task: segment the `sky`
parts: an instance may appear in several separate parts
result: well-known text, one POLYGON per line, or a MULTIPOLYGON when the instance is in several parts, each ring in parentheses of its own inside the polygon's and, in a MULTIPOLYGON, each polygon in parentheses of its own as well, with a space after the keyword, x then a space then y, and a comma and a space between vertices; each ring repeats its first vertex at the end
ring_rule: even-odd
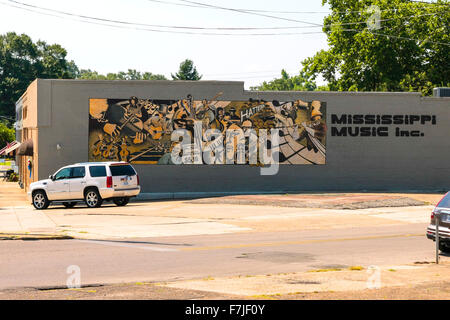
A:
POLYGON ((138 27, 125 24, 114 27, 99 24, 106 22, 86 23, 87 19, 72 16, 56 17, 52 15, 45 15, 17 8, 10 5, 41 12, 49 12, 30 7, 25 7, 9 0, 0 0, 0 34, 12 31, 29 35, 34 41, 41 40, 62 45, 68 52, 68 59, 73 60, 81 69, 92 69, 104 74, 132 69, 144 72, 163 74, 171 80, 170 74, 177 71, 180 63, 187 58, 193 60, 198 70, 203 76, 202 80, 228 80, 245 81, 245 88, 279 77, 282 68, 293 74, 298 74, 301 67, 301 61, 322 49, 328 49, 326 37, 317 26, 323 23, 323 19, 330 10, 327 6, 323 7, 321 0, 194 0, 191 1, 222 7, 257 10, 282 11, 299 11, 303 13, 282 13, 256 12, 258 15, 227 10, 207 8, 180 0, 89 0, 65 1, 43 0, 16 0, 22 3, 84 16, 142 24, 218 28, 257 28, 292 27, 287 29, 253 30, 215 30, 151 28, 156 30, 199 33, 232 33, 232 35, 209 35, 157 32, 139 29, 151 29, 147 26, 138 27), (256 33, 268 33, 273 35, 261 36, 250 35, 256 33), (196 6, 192 7, 176 5, 172 3, 196 6), (235 35, 244 33, 249 35, 235 35), (287 20, 276 19, 280 17, 287 20))

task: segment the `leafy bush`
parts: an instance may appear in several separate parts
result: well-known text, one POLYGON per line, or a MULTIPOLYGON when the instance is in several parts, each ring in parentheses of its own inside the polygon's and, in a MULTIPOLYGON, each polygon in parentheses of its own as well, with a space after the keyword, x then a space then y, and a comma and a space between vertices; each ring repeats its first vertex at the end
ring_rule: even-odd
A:
POLYGON ((15 140, 15 131, 13 128, 9 128, 4 122, 0 122, 0 149, 4 147, 7 143, 15 140))
POLYGON ((7 177, 7 181, 10 182, 16 182, 20 179, 19 178, 18 174, 13 172, 14 173, 9 174, 7 177))

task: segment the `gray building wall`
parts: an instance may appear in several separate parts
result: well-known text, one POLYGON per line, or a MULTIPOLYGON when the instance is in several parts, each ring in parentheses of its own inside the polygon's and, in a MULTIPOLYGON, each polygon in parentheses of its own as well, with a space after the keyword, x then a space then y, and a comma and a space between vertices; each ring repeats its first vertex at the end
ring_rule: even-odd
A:
POLYGON ((236 165, 186 165, 180 166, 134 165, 139 174, 144 193, 174 194, 191 193, 238 193, 269 192, 393 190, 450 190, 450 98, 423 98, 417 93, 366 93, 344 92, 259 92, 245 91, 243 82, 227 82, 205 81, 198 82, 150 81, 93 81, 71 80, 38 80, 39 175, 40 179, 46 178, 60 167, 65 165, 88 160, 89 98, 123 99, 131 97, 177 100, 185 98, 189 93, 196 99, 212 98, 219 92, 224 92, 219 100, 240 100, 257 99, 287 101, 299 99, 306 101, 319 100, 327 103, 327 152, 325 165, 281 165, 278 175, 273 176, 261 176, 259 167, 236 165), (340 137, 331 135, 331 114, 436 115, 437 124, 400 125, 401 129, 418 130, 424 133, 424 137, 394 137, 395 125, 389 125, 390 137, 340 137), (58 152, 57 143, 62 147, 58 152))

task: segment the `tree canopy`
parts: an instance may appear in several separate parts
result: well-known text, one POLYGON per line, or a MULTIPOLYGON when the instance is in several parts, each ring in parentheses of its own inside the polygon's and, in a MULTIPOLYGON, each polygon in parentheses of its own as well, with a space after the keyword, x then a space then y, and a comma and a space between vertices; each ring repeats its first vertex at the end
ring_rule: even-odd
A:
POLYGON ((43 41, 33 42, 30 37, 24 34, 19 35, 13 32, 10 32, 4 35, 0 35, 0 115, 15 116, 15 103, 19 97, 23 94, 30 83, 37 78, 56 78, 67 79, 76 77, 77 71, 78 70, 74 62, 66 59, 67 51, 58 44, 50 45, 43 41))
POLYGON ((3 148, 7 143, 15 140, 15 131, 13 128, 9 128, 5 121, 0 121, 0 148, 3 148))
POLYGON ((67 52, 64 48, 57 44, 50 45, 43 41, 33 42, 31 38, 24 34, 18 34, 10 32, 0 36, 0 116, 15 117, 15 103, 26 90, 30 83, 37 78, 46 79, 81 79, 104 80, 168 80, 164 75, 156 74, 149 72, 140 72, 130 68, 127 72, 110 73, 103 75, 95 71, 88 69, 79 69, 74 61, 66 60, 67 52))
POLYGON ((330 90, 341 91, 419 91, 429 96, 435 86, 450 86, 450 5, 445 1, 439 0, 434 3, 413 2, 405 0, 323 0, 323 4, 328 3, 333 12, 324 19, 324 30, 328 39, 329 49, 320 51, 312 57, 303 61, 305 74, 313 81, 320 74, 328 83, 330 90), (377 26, 376 10, 367 10, 372 4, 380 9, 378 20, 379 28, 370 28, 371 23, 377 26))
POLYGON ((309 80, 302 70, 299 75, 291 76, 283 69, 281 72, 281 77, 268 82, 264 81, 261 85, 255 87, 251 87, 252 90, 269 91, 314 91, 317 87, 314 81, 309 80))
POLYGON ((105 75, 100 74, 96 71, 88 69, 81 69, 77 77, 78 79, 97 80, 167 80, 167 78, 163 75, 158 74, 154 74, 150 72, 144 72, 142 73, 134 69, 130 69, 126 72, 121 71, 117 73, 109 73, 105 75))
POLYGON ((171 75, 174 81, 175 80, 201 80, 202 76, 201 74, 200 76, 192 60, 188 59, 187 59, 181 63, 179 69, 179 70, 175 75, 173 74, 171 75))
POLYGON ((313 56, 302 61, 303 67, 298 76, 289 76, 283 69, 281 77, 252 88, 259 90, 311 90, 354 91, 415 91, 430 96, 434 87, 450 86, 450 5, 448 1, 438 0, 434 3, 414 2, 406 0, 322 0, 323 5, 328 4, 332 12, 323 21, 323 30, 327 37, 329 49, 319 51, 313 56), (326 86, 316 88, 315 81, 319 75, 327 82, 326 86))

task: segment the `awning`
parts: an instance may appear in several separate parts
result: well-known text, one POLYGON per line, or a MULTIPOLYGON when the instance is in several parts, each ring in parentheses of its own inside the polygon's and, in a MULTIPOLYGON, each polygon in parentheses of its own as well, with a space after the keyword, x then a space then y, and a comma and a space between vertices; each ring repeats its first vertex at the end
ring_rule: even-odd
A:
POLYGON ((33 141, 32 139, 28 139, 21 143, 17 153, 17 155, 24 155, 33 156, 33 141))
POLYGON ((15 150, 20 147, 21 143, 17 141, 13 141, 13 142, 8 143, 4 148, 0 149, 0 155, 7 154, 15 150))
POLYGON ((8 145, 4 147, 5 148, 0 149, 0 155, 3 155, 8 147, 8 145))

